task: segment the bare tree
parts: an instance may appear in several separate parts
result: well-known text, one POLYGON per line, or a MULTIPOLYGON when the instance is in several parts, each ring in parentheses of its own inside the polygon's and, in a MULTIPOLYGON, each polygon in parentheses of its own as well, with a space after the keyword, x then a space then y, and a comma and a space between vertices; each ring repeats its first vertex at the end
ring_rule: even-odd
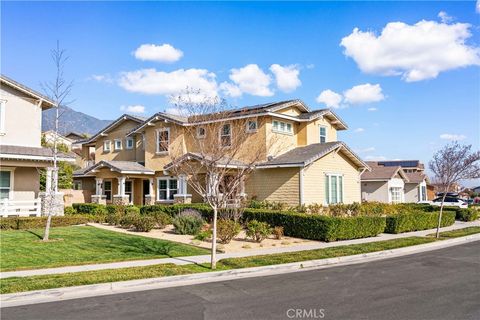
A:
POLYGON ((65 50, 60 48, 58 40, 56 48, 51 51, 51 56, 55 66, 56 75, 53 81, 45 83, 42 85, 47 96, 54 102, 55 114, 55 121, 53 147, 53 174, 50 189, 45 191, 47 197, 46 201, 48 213, 47 220, 44 232, 43 241, 48 241, 53 208, 57 206, 58 180, 58 157, 59 153, 58 146, 59 125, 60 111, 59 113, 60 106, 64 106, 68 104, 67 99, 71 91, 73 84, 71 81, 67 81, 64 77, 64 68, 68 58, 65 53, 65 50))
POLYGON ((262 125, 261 119, 249 118, 244 118, 245 111, 239 110, 229 110, 225 102, 218 98, 212 98, 202 97, 200 92, 191 92, 181 95, 175 99, 175 107, 184 117, 188 118, 188 124, 183 127, 184 133, 184 141, 178 149, 170 152, 172 162, 167 168, 176 175, 185 177, 189 186, 213 209, 212 231, 211 268, 216 269, 217 220, 219 213, 223 212, 225 216, 237 218, 245 199, 244 184, 254 169, 256 164, 266 158, 266 141, 259 141, 258 135, 254 134, 262 125))
POLYGON ((434 175, 434 178, 443 194, 440 209, 436 234, 436 237, 439 238, 439 230, 440 228, 445 198, 453 185, 458 183, 462 180, 480 178, 480 151, 471 151, 472 147, 471 145, 460 145, 457 141, 446 146, 435 153, 432 160, 429 163, 429 167, 434 175))

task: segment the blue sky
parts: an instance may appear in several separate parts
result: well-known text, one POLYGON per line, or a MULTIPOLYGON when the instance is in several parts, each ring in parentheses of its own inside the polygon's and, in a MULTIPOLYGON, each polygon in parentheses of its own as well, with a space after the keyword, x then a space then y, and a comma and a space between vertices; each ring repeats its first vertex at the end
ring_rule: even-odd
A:
POLYGON ((143 106, 146 115, 169 109, 169 95, 185 82, 224 96, 234 107, 296 98, 302 99, 313 109, 324 108, 328 103, 349 124, 350 130, 340 133, 340 139, 346 142, 365 159, 419 159, 427 163, 433 152, 453 138, 478 148, 480 144, 480 15, 476 10, 474 1, 461 2, 372 2, 242 3, 76 2, 1 2, 1 72, 35 89, 40 89, 40 83, 53 77, 50 53, 57 39, 70 57, 65 73, 67 78, 75 81, 72 108, 103 119, 116 119, 129 106, 143 106), (139 47, 148 44, 154 45, 141 52, 134 54, 139 47), (319 99, 320 93, 330 90, 319 99))

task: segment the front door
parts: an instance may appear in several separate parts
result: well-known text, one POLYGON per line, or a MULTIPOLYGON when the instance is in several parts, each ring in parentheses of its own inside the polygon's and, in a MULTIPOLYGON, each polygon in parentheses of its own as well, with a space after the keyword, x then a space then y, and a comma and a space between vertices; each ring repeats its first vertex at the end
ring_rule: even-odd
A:
POLYGON ((133 182, 132 180, 128 180, 126 181, 125 182, 125 195, 128 195, 129 197, 129 203, 133 203, 133 182))
POLYGON ((143 205, 145 205, 145 196, 150 194, 150 181, 148 180, 143 180, 143 188, 142 197, 143 205))

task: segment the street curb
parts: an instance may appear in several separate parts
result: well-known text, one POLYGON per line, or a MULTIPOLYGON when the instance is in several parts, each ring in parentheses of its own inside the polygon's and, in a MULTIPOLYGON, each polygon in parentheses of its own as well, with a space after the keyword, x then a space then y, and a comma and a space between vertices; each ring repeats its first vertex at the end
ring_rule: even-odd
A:
POLYGON ((480 240, 480 233, 469 236, 395 249, 356 255, 275 265, 204 273, 134 280, 80 286, 43 290, 6 294, 0 295, 0 308, 42 303, 114 294, 182 286, 238 279, 312 270, 369 262, 436 250, 480 240))

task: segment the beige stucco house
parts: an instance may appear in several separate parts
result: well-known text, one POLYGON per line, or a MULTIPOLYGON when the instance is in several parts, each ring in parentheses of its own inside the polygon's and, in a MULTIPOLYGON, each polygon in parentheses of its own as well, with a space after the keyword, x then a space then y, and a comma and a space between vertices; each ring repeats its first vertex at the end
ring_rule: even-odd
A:
MULTIPOLYGON (((36 215, 40 213, 38 196, 40 191, 40 170, 51 166, 53 159, 52 149, 41 147, 41 112, 54 106, 51 100, 35 91, 3 75, 0 78, 0 216, 11 215, 36 215)), ((74 161, 71 156, 62 154, 58 160, 65 161, 74 161)))
MULTIPOLYGON (((247 154, 254 148, 260 151, 260 157, 256 163, 256 169, 244 183, 242 187, 247 197, 262 200, 283 202, 293 206, 303 204, 324 204, 361 202, 360 174, 370 168, 344 143, 337 140, 337 131, 347 130, 347 125, 330 109, 312 110, 300 100, 291 100, 243 108, 229 112, 218 138, 218 144, 231 141, 234 130, 247 130, 248 134, 242 144, 241 153, 247 154)), ((191 136, 186 135, 187 128, 195 128, 197 133, 195 139, 204 139, 207 132, 204 127, 206 123, 189 118, 163 113, 158 113, 147 119, 123 115, 107 127, 83 142, 83 148, 95 147, 95 163, 74 173, 75 184, 93 190, 96 195, 92 197, 92 201, 101 203, 168 204, 189 197, 194 202, 202 202, 202 196, 194 192, 188 183, 188 177, 174 176, 167 166, 172 160, 172 154, 192 154, 196 152, 191 136)))
POLYGON ((400 160, 396 161, 380 161, 376 162, 372 161, 367 162, 371 170, 363 173, 361 179, 362 201, 374 201, 388 203, 415 203, 427 200, 427 188, 428 178, 424 172, 424 165, 417 160, 400 160))

